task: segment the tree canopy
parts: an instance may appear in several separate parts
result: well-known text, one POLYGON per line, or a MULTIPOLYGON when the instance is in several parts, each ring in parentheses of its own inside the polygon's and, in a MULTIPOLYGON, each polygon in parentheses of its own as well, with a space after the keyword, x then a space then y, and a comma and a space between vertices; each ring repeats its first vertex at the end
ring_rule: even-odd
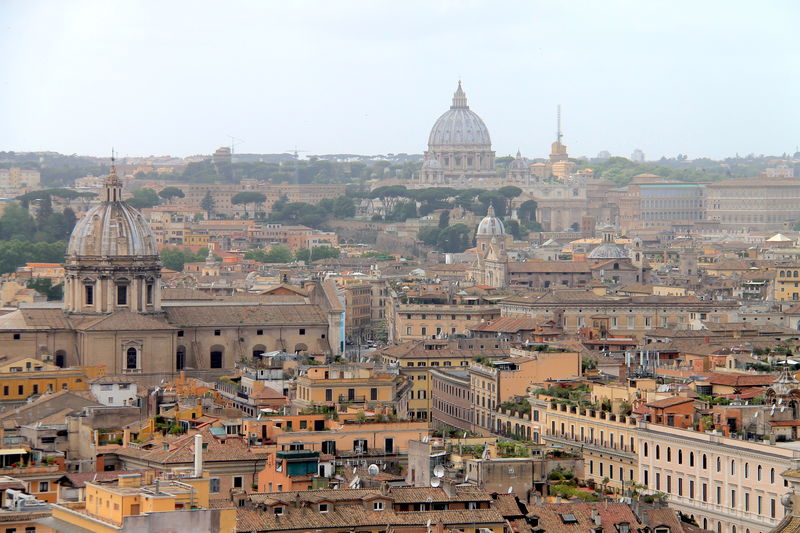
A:
POLYGON ((185 193, 180 188, 172 186, 168 186, 161 190, 158 194, 160 197, 168 201, 174 198, 185 198, 185 193))
POLYGON ((137 209, 150 208, 160 204, 161 199, 154 189, 147 188, 144 188, 134 191, 133 196, 125 201, 131 206, 137 209))

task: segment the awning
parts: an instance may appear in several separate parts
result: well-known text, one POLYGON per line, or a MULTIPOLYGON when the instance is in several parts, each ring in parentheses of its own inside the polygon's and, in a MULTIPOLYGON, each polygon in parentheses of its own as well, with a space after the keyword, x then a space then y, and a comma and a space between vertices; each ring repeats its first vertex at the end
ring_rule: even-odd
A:
POLYGON ((27 449, 21 448, 10 448, 8 449, 0 449, 0 455, 16 455, 29 453, 27 449))

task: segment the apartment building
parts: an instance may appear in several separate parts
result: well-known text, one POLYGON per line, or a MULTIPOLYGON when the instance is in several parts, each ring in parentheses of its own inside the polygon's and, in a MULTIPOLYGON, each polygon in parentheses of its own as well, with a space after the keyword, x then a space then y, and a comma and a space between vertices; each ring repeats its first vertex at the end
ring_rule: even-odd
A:
POLYGON ((641 423, 637 430, 639 481, 651 491, 667 493, 671 507, 695 519, 701 528, 722 533, 768 533, 787 513, 780 500, 788 490, 789 483, 780 474, 794 466, 800 455, 793 443, 770 444, 728 437, 721 435, 646 423, 641 423))
POLYGON ((694 297, 652 296, 600 296, 590 291, 570 290, 552 291, 540 297, 513 296, 498 303, 503 317, 527 317, 552 320, 567 333, 577 334, 581 329, 590 326, 594 316, 608 317, 609 329, 638 337, 658 328, 678 330, 697 329, 701 321, 708 322, 726 323, 735 321, 739 307, 738 302, 731 300, 700 300, 694 297))
POLYGON ((377 353, 384 364, 398 366, 402 375, 408 377, 412 384, 409 400, 409 417, 418 420, 430 420, 432 392, 430 370, 437 367, 466 369, 474 359, 481 357, 493 359, 505 357, 509 354, 509 346, 472 339, 455 339, 453 340, 435 340, 413 341, 386 348, 377 353))
POLYGON ((598 406, 589 406, 546 399, 532 401, 532 423, 536 426, 544 443, 560 446, 564 449, 583 456, 584 460, 584 475, 599 485, 605 485, 619 491, 632 488, 634 483, 641 483, 637 452, 640 446, 637 419, 626 414, 604 410, 598 406))

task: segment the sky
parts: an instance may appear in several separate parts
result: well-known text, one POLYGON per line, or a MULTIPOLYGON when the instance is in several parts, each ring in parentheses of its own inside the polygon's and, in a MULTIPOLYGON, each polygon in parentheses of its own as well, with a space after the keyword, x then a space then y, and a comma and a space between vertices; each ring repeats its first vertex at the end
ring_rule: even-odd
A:
POLYGON ((68 154, 107 155, 113 146, 121 156, 208 154, 223 144, 240 153, 282 153, 297 148, 302 155, 340 153, 376 154, 424 152, 432 123, 449 108, 459 78, 472 108, 486 122, 497 156, 521 152, 528 157, 545 157, 556 134, 556 107, 561 104, 563 137, 571 155, 595 156, 601 150, 628 157, 638 147, 651 159, 686 154, 691 158, 793 152, 800 143, 800 34, 797 30, 800 2, 793 0, 755 2, 734 0, 446 1, 299 1, 123 1, 1 0, 0 11, 0 150, 50 150, 68 154))

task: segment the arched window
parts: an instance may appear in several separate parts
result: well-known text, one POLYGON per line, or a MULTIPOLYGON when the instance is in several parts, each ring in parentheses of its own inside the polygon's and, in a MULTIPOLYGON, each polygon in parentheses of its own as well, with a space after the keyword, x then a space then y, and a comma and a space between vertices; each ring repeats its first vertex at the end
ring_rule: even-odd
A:
POLYGON ((138 352, 135 347, 131 347, 127 349, 126 356, 126 369, 138 369, 138 352))
POLYGON ((734 475, 735 473, 735 461, 732 459, 730 462, 730 475, 734 475))
POLYGON ((678 464, 682 464, 683 460, 682 454, 682 450, 680 449, 679 448, 677 456, 677 460, 678 464))
POLYGON ((703 469, 707 469, 707 458, 706 454, 703 454, 702 457, 702 462, 701 460, 702 467, 703 469))
POLYGON ((644 457, 647 457, 648 455, 648 444, 646 441, 643 445, 643 453, 644 457))
POLYGON ((747 478, 749 477, 749 463, 746 462, 744 465, 744 477, 747 478))
POLYGON ((722 458, 718 457, 716 459, 716 471, 719 472, 721 471, 721 459, 722 458))
POLYGON ((668 446, 666 449, 666 458, 667 462, 671 462, 671 447, 668 446))
POLYGON ((661 446, 657 445, 655 447, 655 459, 658 460, 660 459, 660 447, 661 446))
POLYGON ((692 467, 694 466, 694 454, 691 450, 689 456, 689 466, 692 467))
POLYGON ((785 271, 780 271, 780 277, 785 277, 785 271))
POLYGON ((770 483, 774 484, 775 482, 775 470, 776 469, 772 468, 770 470, 770 483))
POLYGON ((763 466, 759 465, 757 467, 757 481, 761 481, 762 477, 762 467, 763 466))
POLYGON ((55 365, 59 367, 64 368, 66 365, 66 352, 63 350, 57 350, 55 353, 55 365))

